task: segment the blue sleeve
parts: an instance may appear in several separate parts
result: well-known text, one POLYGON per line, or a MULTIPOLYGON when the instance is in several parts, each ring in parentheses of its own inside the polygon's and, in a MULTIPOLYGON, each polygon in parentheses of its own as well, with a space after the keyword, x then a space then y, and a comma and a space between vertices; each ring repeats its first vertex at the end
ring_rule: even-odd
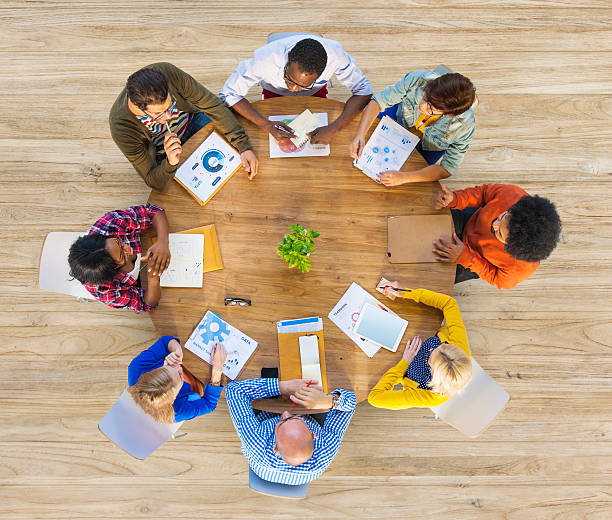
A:
POLYGON ((203 397, 193 400, 189 400, 189 392, 178 396, 174 403, 175 417, 176 422, 192 419, 196 417, 210 413, 215 410, 221 394, 223 390, 223 386, 215 386, 208 384, 205 389, 203 397))
POLYGON ((350 421, 355 412, 356 402, 356 397, 354 393, 350 391, 342 389, 336 389, 334 393, 341 393, 336 408, 329 411, 322 428, 321 436, 322 444, 326 457, 333 458, 339 449, 341 444, 342 439, 348 427, 350 421))
POLYGON ((244 447, 250 450, 255 450, 262 441, 260 436, 256 434, 259 427, 260 423, 255 414, 251 405, 251 401, 262 398, 274 397, 280 395, 280 391, 278 385, 278 379, 274 378, 262 378, 257 379, 238 381, 233 381, 226 386, 226 398, 230 414, 235 428, 239 436, 244 447))
POLYGON ((373 96, 382 111, 403 101, 408 96, 414 96, 416 88, 416 84, 422 79, 422 76, 425 71, 420 70, 408 73, 394 84, 387 87, 373 96))
POLYGON ((141 374, 147 372, 151 371, 162 366, 165 358, 169 353, 168 348, 169 342, 174 339, 180 342, 178 338, 171 336, 163 336, 156 341, 152 346, 142 352, 135 358, 132 361, 128 367, 128 385, 131 386, 137 382, 141 374))

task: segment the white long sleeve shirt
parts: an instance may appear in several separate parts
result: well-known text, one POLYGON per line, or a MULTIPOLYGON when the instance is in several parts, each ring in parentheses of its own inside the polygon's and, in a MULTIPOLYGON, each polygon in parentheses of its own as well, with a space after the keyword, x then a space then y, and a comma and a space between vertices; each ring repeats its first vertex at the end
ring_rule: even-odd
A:
POLYGON ((256 50, 252 59, 242 61, 226 81, 219 95, 222 100, 230 107, 245 97, 249 89, 257 83, 263 88, 282 96, 291 96, 295 95, 308 96, 312 95, 326 85, 333 75, 355 95, 371 95, 373 91, 369 81, 356 64, 352 57, 345 52, 339 42, 327 39, 314 35, 305 35, 301 34, 274 41, 256 50), (307 38, 311 38, 321 42, 327 54, 327 63, 323 72, 317 79, 311 89, 294 92, 288 89, 284 77, 285 68, 290 50, 294 47, 296 43, 307 38))

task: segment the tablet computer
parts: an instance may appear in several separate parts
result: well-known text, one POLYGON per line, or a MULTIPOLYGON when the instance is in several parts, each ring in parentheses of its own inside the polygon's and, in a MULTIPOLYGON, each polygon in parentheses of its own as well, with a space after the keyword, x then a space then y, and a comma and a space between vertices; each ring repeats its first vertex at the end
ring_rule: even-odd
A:
POLYGON ((357 321, 355 327, 354 332, 359 336, 369 340, 393 352, 397 350, 408 324, 407 321, 392 313, 383 309, 376 305, 366 303, 363 308, 357 321))

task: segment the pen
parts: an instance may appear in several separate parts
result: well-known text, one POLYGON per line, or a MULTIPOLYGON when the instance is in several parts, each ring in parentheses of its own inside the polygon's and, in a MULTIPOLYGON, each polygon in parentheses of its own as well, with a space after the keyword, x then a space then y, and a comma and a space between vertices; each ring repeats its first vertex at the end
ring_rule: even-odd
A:
MULTIPOLYGON (((307 388, 312 384, 312 380, 310 380, 307 384, 306 386, 307 388)), ((293 407, 291 408, 295 407, 296 403, 294 402, 291 407, 293 407)))
POLYGON ((280 125, 275 124, 274 127, 279 130, 284 132, 289 135, 293 135, 293 132, 292 132, 288 130, 284 127, 280 125))
POLYGON ((166 128, 169 133, 173 133, 172 132, 169 126, 167 120, 165 123, 166 128))
POLYGON ((412 292, 412 289, 398 288, 391 286, 380 286, 379 289, 391 289, 399 291, 412 292))

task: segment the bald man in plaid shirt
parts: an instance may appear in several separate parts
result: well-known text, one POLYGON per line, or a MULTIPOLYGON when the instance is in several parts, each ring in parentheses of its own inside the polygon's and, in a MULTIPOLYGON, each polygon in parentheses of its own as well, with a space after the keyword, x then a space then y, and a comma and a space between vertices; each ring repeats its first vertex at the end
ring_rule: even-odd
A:
POLYGON ((274 377, 231 382, 226 388, 226 397, 233 422, 242 443, 242 451, 248 460, 250 468, 261 478, 267 481, 291 485, 301 485, 318 478, 332 461, 340 447, 343 436, 355 411, 356 398, 353 392, 339 388, 327 395, 317 386, 307 386, 308 380, 280 381, 274 377), (322 426, 310 416, 293 415, 287 411, 280 415, 263 412, 256 416, 250 401, 279 395, 286 396, 296 403, 310 409, 330 409, 322 426))

